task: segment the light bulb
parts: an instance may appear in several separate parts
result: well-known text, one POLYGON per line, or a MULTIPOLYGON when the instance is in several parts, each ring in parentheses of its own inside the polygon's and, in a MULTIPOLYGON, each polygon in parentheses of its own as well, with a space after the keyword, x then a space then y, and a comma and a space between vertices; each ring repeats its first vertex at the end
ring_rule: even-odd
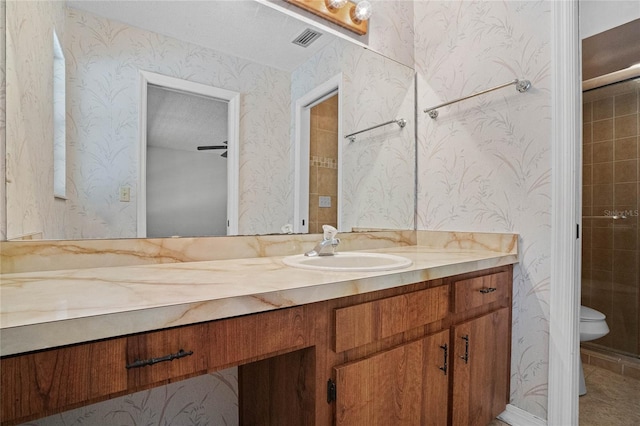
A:
POLYGON ((363 1, 358 2, 356 6, 351 10, 351 18, 355 23, 359 23, 365 20, 369 19, 372 13, 372 6, 370 2, 366 0, 361 0, 363 1))
POLYGON ((339 9, 343 7, 347 4, 348 0, 325 0, 325 3, 328 9, 333 11, 339 9))

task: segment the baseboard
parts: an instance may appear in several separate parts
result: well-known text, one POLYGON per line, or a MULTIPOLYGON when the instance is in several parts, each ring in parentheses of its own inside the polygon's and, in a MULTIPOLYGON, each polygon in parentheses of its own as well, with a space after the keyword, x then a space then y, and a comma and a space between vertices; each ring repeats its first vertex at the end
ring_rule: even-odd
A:
POLYGON ((506 408, 505 411, 498 416, 498 419, 509 424, 513 426, 547 426, 547 421, 536 416, 513 405, 509 404, 506 408))

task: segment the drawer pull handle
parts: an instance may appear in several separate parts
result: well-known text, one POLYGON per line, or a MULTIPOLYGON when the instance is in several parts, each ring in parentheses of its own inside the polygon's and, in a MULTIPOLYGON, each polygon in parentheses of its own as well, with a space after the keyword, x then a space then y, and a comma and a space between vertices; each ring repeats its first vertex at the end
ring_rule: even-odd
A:
POLYGON ((444 375, 447 375, 447 371, 448 365, 447 367, 448 353, 448 348, 447 344, 443 344, 445 345, 440 345, 440 348, 443 349, 444 353, 444 365, 438 368, 443 371, 444 375))
POLYGON ((156 358, 152 358, 145 360, 135 360, 133 363, 125 365, 127 369, 136 368, 153 365, 154 364, 167 361, 171 361, 177 359, 189 356, 193 354, 193 351, 185 351, 181 348, 177 353, 168 355, 161 357, 156 358))
POLYGON ((488 288, 484 288, 479 290, 481 294, 486 294, 494 292, 498 289, 494 287, 490 287, 488 288))
POLYGON ((469 336, 467 335, 461 337, 465 342, 465 354, 459 357, 464 360, 465 364, 469 363, 468 362, 469 356, 469 336))

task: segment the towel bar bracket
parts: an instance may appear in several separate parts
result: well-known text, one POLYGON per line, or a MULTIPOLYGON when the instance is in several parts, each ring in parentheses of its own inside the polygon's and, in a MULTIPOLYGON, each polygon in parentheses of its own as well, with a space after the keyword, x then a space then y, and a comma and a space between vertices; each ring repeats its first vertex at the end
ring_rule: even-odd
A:
POLYGON ((531 86, 531 84, 529 80, 516 80, 516 90, 521 93, 523 93, 529 90, 531 86))

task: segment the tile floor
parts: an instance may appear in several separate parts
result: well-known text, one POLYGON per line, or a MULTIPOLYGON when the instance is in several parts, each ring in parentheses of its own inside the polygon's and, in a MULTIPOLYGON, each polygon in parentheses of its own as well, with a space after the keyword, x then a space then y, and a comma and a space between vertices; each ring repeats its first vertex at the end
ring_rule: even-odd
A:
POLYGON ((587 394, 579 398, 579 412, 580 426, 633 426, 640 425, 640 380, 627 376, 623 376, 599 367, 584 364, 584 369, 587 394))
MULTIPOLYGON (((587 394, 579 398, 579 410, 580 426, 635 426, 640 425, 640 380, 615 373, 607 369, 591 365, 585 364, 584 368, 587 394)), ((496 419, 487 426, 504 426, 508 424, 496 419)))

